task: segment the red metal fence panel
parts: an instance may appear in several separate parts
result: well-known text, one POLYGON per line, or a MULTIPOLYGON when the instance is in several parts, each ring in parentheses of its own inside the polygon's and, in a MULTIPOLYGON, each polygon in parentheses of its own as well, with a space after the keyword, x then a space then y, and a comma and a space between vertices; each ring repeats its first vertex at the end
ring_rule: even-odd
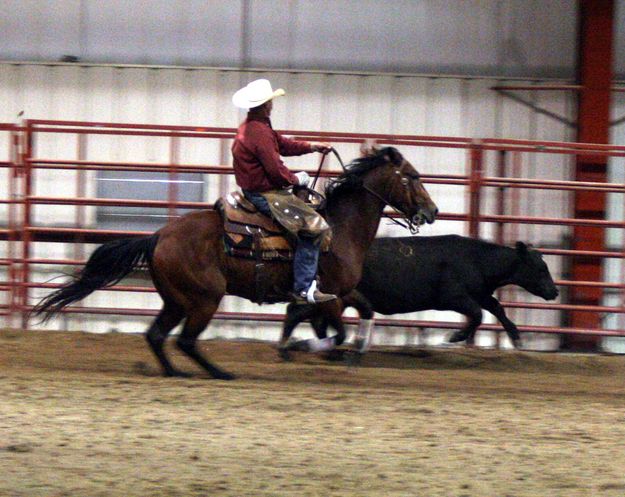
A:
MULTIPOLYGON (((88 207, 117 206, 165 209, 168 217, 176 217, 181 209, 201 209, 210 207, 216 196, 206 202, 184 201, 180 199, 176 178, 182 173, 201 173, 210 178, 226 178, 233 173, 227 159, 227 145, 236 130, 226 128, 36 120, 29 120, 22 126, 0 125, 0 132, 6 133, 10 144, 10 155, 0 165, 9 171, 8 197, 0 202, 8 204, 7 228, 0 231, 0 238, 8 244, 7 255, 0 263, 8 268, 6 281, 0 283, 0 289, 11 295, 0 309, 11 325, 11 318, 21 317, 21 326, 27 328, 30 324, 28 313, 32 308, 31 288, 47 289, 58 288, 58 284, 33 281, 32 273, 40 267, 79 266, 84 260, 82 249, 76 251, 77 256, 62 258, 36 253, 35 244, 61 242, 81 246, 87 243, 100 243, 123 236, 142 236, 147 232, 132 230, 100 229, 93 223, 86 222, 88 207), (163 173, 167 175, 167 198, 163 200, 144 200, 97 197, 89 194, 88 174, 99 171, 142 172, 163 173), (90 159, 89 148, 95 137, 143 137, 163 139, 167 144, 167 161, 100 160, 90 159), (51 171, 75 173, 75 196, 39 195, 36 187, 39 175, 51 171), (182 160, 184 144, 190 140, 206 140, 219 144, 221 164, 186 163, 182 160), (42 207, 74 206, 73 222, 66 226, 55 226, 37 221, 32 212, 42 207), (43 136, 65 136, 75 140, 74 157, 45 155, 38 146, 43 136)), ((624 229, 625 222, 596 219, 574 219, 570 214, 554 216, 522 214, 519 208, 521 191, 567 192, 588 191, 624 194, 625 184, 572 181, 519 176, 519 164, 527 157, 541 156, 574 158, 586 155, 603 155, 609 158, 625 156, 625 147, 562 142, 425 136, 341 133, 300 131, 284 131, 290 135, 305 139, 322 140, 335 144, 358 144, 371 139, 382 145, 395 145, 403 150, 417 149, 423 151, 456 149, 465 155, 466 174, 450 174, 444 170, 422 175, 425 184, 462 188, 466 199, 467 211, 440 213, 439 220, 464 222, 466 234, 476 237, 487 227, 494 242, 505 243, 505 228, 513 233, 521 225, 566 227, 591 226, 603 229, 624 229), (490 208, 486 210, 487 199, 494 199, 490 208)), ((618 292, 620 304, 615 306, 595 305, 574 305, 562 300, 558 303, 502 302, 509 309, 552 310, 565 318, 570 312, 625 314, 625 286, 622 281, 577 281, 561 278, 556 283, 562 288, 594 288, 618 292)), ((594 256, 623 259, 625 255, 624 247, 589 253, 563 245, 536 247, 545 254, 563 260, 562 267, 574 257, 594 256)), ((564 325, 553 326, 519 325, 520 331, 625 336, 624 322, 621 318, 619 329, 580 329, 564 325)), ((66 313, 133 315, 155 315, 155 310, 125 307, 77 307, 66 308, 66 313)), ((414 328, 454 328, 458 323, 394 319, 382 319, 377 322, 384 326, 414 328)), ((244 313, 218 313, 217 319, 280 321, 282 314, 244 313)), ((120 285, 110 291, 154 292, 151 288, 120 285)), ((482 329, 501 330, 497 325, 484 325, 482 329)), ((219 182, 220 191, 228 187, 226 180, 219 182)), ((325 171, 324 176, 331 176, 336 173, 325 171)))

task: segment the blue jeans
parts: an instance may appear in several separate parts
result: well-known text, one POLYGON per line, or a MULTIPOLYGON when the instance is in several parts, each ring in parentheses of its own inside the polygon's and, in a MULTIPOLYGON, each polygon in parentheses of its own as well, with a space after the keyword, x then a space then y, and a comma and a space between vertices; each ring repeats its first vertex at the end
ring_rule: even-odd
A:
MULTIPOLYGON (((297 294, 308 290, 314 279, 317 273, 318 263, 320 248, 319 244, 315 244, 313 239, 302 236, 298 236, 297 243, 295 250, 293 263, 294 279, 294 290, 297 294)), ((253 203, 260 212, 272 218, 271 211, 267 200, 259 193, 242 190, 246 199, 253 203)))

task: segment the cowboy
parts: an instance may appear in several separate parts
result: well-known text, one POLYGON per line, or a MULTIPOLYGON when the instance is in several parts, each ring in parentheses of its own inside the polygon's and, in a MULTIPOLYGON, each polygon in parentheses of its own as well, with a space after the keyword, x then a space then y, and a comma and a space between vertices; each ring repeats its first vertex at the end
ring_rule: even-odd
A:
POLYGON ((332 149, 327 143, 312 143, 286 138, 273 130, 270 119, 274 98, 286 94, 283 89, 273 90, 269 81, 265 79, 258 79, 236 92, 231 99, 236 107, 248 110, 247 119, 240 125, 232 147, 234 173, 238 184, 244 195, 260 212, 271 217, 289 232, 296 240, 293 265, 294 275, 294 298, 296 303, 318 303, 336 299, 335 295, 322 293, 317 287, 316 279, 321 241, 330 235, 330 227, 322 217, 308 205, 292 193, 292 186, 308 186, 311 177, 305 172, 292 173, 283 163, 280 156, 297 156, 313 152, 328 153, 332 149))

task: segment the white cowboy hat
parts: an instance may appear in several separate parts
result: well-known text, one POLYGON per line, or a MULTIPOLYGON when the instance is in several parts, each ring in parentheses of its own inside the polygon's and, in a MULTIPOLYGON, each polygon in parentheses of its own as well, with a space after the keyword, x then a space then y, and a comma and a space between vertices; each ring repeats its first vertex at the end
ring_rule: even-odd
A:
POLYGON ((281 88, 274 91, 271 86, 270 82, 266 79, 259 79, 249 83, 249 84, 235 93, 232 98, 232 101, 235 106, 244 109, 249 109, 257 107, 270 100, 276 97, 285 95, 285 91, 281 88))

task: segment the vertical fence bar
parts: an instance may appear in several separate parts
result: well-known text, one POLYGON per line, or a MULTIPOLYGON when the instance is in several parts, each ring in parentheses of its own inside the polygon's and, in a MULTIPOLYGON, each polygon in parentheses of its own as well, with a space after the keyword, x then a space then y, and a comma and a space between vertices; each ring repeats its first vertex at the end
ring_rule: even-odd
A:
MULTIPOLYGON (((496 211, 497 215, 505 215, 505 200, 507 187, 501 185, 497 190, 496 211)), ((497 153, 497 176, 504 179, 507 175, 506 166, 506 150, 499 150, 497 153)), ((495 229, 495 233, 496 243, 503 245, 505 240, 505 227, 503 222, 497 222, 495 229)), ((497 331, 495 339, 495 345, 497 349, 501 349, 501 333, 497 331)), ((497 289, 497 297, 500 301, 503 294, 503 289, 497 289)))
MULTIPOLYGON (((623 258, 620 259, 620 282, 625 284, 625 230, 621 229, 621 250, 623 254, 623 258)), ((625 313, 618 314, 617 325, 620 329, 625 330, 625 313)), ((621 194, 621 202, 623 207, 622 212, 622 219, 625 220, 625 187, 624 187, 621 194)), ((620 289, 620 307, 623 308, 625 307, 625 288, 620 289)))
MULTIPOLYGON (((473 140, 469 150, 470 157, 469 164, 470 168, 469 177, 469 236, 472 238, 479 238, 479 229, 480 207, 483 159, 483 151, 480 140, 473 140)), ((475 336, 468 338, 466 342, 467 346, 474 347, 475 336)))
MULTIPOLYGON (((77 133, 76 154, 77 162, 76 179, 76 194, 78 198, 85 198, 87 195, 86 186, 87 172, 81 166, 80 161, 86 160, 88 153, 88 135, 85 133, 77 133)), ((74 260, 85 260, 85 252, 84 236, 78 235, 73 245, 74 260)), ((86 223, 86 212, 87 206, 78 204, 75 208, 75 226, 78 228, 84 228, 86 223)), ((77 307, 83 307, 85 303, 81 300, 73 304, 77 307)))
MULTIPOLYGON (((228 146, 228 140, 222 138, 219 140, 220 144, 220 164, 223 165, 229 164, 230 160, 230 150, 228 146)), ((219 192, 218 196, 222 196, 227 195, 229 187, 229 183, 227 175, 220 175, 219 182, 219 192)))
POLYGON ((22 162, 24 174, 22 199, 23 203, 22 228, 22 253, 21 288, 20 295, 21 293, 22 319, 22 329, 27 329, 29 321, 28 301, 29 297, 28 284, 30 280, 30 270, 29 261, 31 253, 31 236, 32 208, 31 199, 34 184, 33 171, 31 161, 34 154, 34 127, 28 119, 25 123, 24 141, 25 139, 22 162))
POLYGON ((469 192, 469 236, 472 238, 479 238, 480 209, 481 191, 483 171, 483 151, 480 140, 474 140, 471 145, 470 152, 470 169, 469 192))
MULTIPOLYGON (((85 133, 79 133, 77 136, 77 143, 76 154, 78 165, 78 169, 76 172, 76 194, 78 198, 82 198, 86 197, 86 171, 80 167, 80 161, 86 160, 87 154, 87 141, 88 135, 85 133)), ((75 214, 75 226, 82 229, 85 225, 86 219, 85 211, 86 213, 86 206, 77 204, 75 214)))
POLYGON ((171 136, 169 142, 169 160, 168 183, 168 212, 169 220, 177 216, 177 207, 175 204, 178 199, 178 177, 179 151, 180 141, 179 137, 171 136))
POLYGON ((9 260, 8 275, 10 290, 9 296, 8 323, 8 327, 13 327, 16 314, 19 307, 19 288, 18 284, 19 276, 16 261, 16 248, 19 239, 17 231, 17 209, 18 207, 17 186, 19 170, 21 162, 20 145, 20 141, 21 135, 18 130, 13 130, 10 134, 9 150, 10 164, 10 168, 8 176, 8 194, 10 203, 8 205, 8 248, 7 255, 9 260))

